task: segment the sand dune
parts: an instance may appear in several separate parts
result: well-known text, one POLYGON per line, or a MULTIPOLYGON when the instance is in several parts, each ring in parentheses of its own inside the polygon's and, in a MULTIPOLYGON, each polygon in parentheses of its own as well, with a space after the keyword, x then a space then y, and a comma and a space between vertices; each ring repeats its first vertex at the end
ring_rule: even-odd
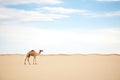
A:
MULTIPOLYGON (((47 55, 37 56, 37 65, 24 65, 24 61, 25 55, 20 55, 22 54, 17 55, 11 54, 13 55, 0 55, 0 80, 120 80, 120 55, 115 54, 105 55, 104 54, 100 55, 93 54, 91 55, 59 55, 47 55)), ((30 60, 32 64, 32 56, 30 60)))

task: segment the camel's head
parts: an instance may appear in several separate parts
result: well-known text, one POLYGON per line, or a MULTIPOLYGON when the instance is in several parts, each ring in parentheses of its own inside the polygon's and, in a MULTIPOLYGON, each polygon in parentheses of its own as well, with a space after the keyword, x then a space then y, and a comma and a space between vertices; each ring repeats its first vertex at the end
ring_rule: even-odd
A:
POLYGON ((43 50, 40 50, 38 54, 38 55, 42 54, 40 53, 43 52, 43 50))
POLYGON ((43 50, 40 50, 40 52, 43 52, 43 50))

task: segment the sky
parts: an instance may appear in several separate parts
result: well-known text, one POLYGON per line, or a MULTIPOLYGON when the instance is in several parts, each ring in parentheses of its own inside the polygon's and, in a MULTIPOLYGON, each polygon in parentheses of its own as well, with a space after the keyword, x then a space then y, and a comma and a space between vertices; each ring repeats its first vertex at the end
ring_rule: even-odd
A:
POLYGON ((33 49, 37 52, 41 49, 44 51, 43 54, 91 54, 95 53, 102 54, 111 54, 116 53, 120 54, 120 0, 0 0, 0 54, 15 54, 20 53, 25 54, 29 51, 33 49))

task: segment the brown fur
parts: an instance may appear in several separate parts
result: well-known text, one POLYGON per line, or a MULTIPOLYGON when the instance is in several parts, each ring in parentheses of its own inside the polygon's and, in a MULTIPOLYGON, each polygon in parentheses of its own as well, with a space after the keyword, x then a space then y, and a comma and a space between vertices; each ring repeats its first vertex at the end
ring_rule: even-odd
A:
POLYGON ((44 51, 42 50, 40 50, 39 53, 37 53, 33 50, 32 50, 28 52, 25 59, 24 64, 26 64, 26 59, 30 65, 29 59, 31 55, 32 56, 34 57, 33 60, 33 64, 37 64, 36 61, 36 56, 39 56, 37 55, 42 54, 40 53, 44 51))

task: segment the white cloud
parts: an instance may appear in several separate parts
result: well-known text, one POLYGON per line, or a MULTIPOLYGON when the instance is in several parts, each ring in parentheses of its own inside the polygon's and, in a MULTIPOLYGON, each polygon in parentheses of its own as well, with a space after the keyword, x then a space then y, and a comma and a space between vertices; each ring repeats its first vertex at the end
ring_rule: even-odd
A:
POLYGON ((44 8, 40 8, 36 10, 46 12, 47 11, 51 13, 64 14, 75 14, 76 13, 81 15, 90 17, 94 18, 105 17, 109 17, 120 16, 120 11, 116 11, 101 13, 97 13, 87 10, 83 10, 70 8, 58 7, 42 7, 44 8))
POLYGON ((54 14, 48 13, 48 14, 37 12, 39 11, 28 11, 15 9, 7 8, 0 8, 0 13, 1 11, 0 16, 1 22, 8 21, 52 21, 58 19, 60 19, 65 18, 70 16, 59 14, 54 14))
POLYGON ((109 17, 116 16, 120 16, 120 11, 113 11, 115 12, 110 12, 105 14, 105 16, 111 16, 109 17))
POLYGON ((63 14, 67 14, 80 13, 86 13, 86 10, 74 9, 70 8, 58 7, 44 7, 40 9, 37 10, 43 10, 48 11, 52 13, 58 13, 63 14))
MULTIPOLYGON (((105 53, 103 52, 112 53, 120 51, 118 50, 120 43, 120 29, 105 29, 97 30, 99 29, 93 30, 86 30, 84 31, 80 30, 77 32, 78 31, 68 30, 58 30, 42 29, 33 27, 9 26, 8 27, 3 26, 0 30, 0 37, 3 36, 1 37, 10 41, 13 41, 12 45, 16 45, 12 48, 19 48, 21 47, 27 50, 31 49, 35 49, 39 50, 41 48, 45 49, 45 52, 48 53, 60 53, 58 52, 65 53, 69 52, 74 53, 83 52, 87 52, 91 53, 94 52, 105 53), (21 45, 22 43, 22 47, 21 45)), ((2 42, 2 44, 10 46, 11 43, 2 42)))
POLYGON ((98 13, 94 13, 86 10, 73 9, 69 8, 57 7, 59 8, 51 7, 53 8, 47 7, 45 7, 41 8, 41 13, 38 9, 34 11, 28 11, 15 9, 2 7, 0 9, 1 14, 0 12, 0 24, 14 23, 18 22, 27 21, 53 21, 59 19, 67 18, 71 16, 66 14, 71 14, 76 13, 81 15, 90 17, 94 18, 105 17, 109 17, 120 16, 120 11, 116 11, 103 13, 99 14, 101 13, 96 14, 98 13), (50 12, 46 13, 46 10, 50 12))
POLYGON ((111 2, 120 1, 120 0, 98 0, 96 1, 107 2, 111 2))
POLYGON ((0 4, 2 5, 6 5, 11 4, 9 5, 16 4, 25 4, 30 3, 43 4, 59 4, 63 2, 60 0, 0 0, 0 4))
MULTIPOLYGON (((57 45, 59 47, 58 45, 61 45, 64 41, 66 39, 69 37, 73 36, 72 35, 70 32, 70 34, 66 32, 57 30, 53 30, 41 29, 33 27, 27 27, 23 26, 25 27, 19 26, 6 26, 8 27, 2 26, 4 27, 0 27, 0 39, 1 37, 1 36, 9 41, 13 41, 14 42, 13 45, 17 44, 18 47, 21 47, 19 46, 21 43, 23 48, 28 50, 31 49, 32 49, 48 48, 48 49, 50 48, 57 45)), ((9 47, 10 42, 9 44, 7 44, 9 47)), ((6 44, 5 42, 4 44, 6 44)))
POLYGON ((98 13, 87 11, 89 12, 87 12, 82 15, 94 18, 98 18, 111 17, 117 17, 115 16, 119 17, 120 15, 120 11, 114 11, 110 12, 98 13))

